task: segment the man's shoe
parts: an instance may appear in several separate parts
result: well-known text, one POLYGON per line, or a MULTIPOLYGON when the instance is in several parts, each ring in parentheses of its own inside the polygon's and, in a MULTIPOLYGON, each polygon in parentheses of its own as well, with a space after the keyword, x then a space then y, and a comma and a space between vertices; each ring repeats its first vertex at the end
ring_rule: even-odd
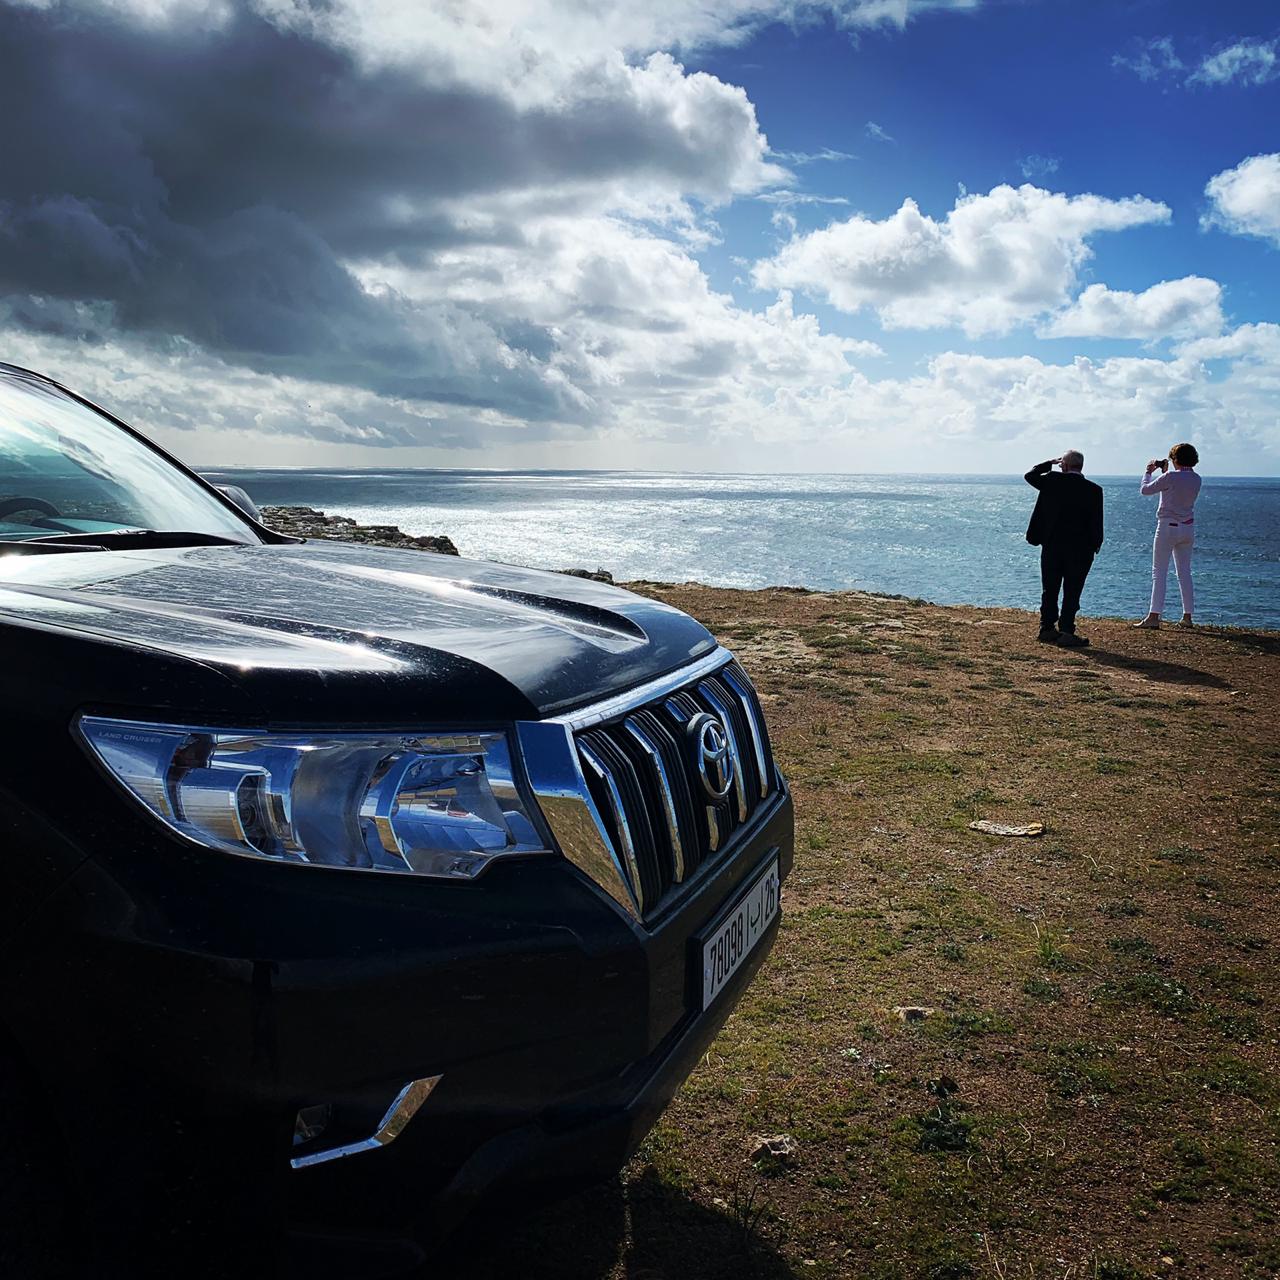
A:
POLYGON ((1057 643, 1060 635, 1056 627, 1042 627, 1039 632, 1037 638, 1040 643, 1057 643))
POLYGON ((1133 625, 1134 629, 1160 629, 1161 623, 1160 615, 1156 614, 1149 614, 1133 625))
POLYGON ((1087 647, 1090 643, 1088 639, 1077 635, 1073 632, 1063 632, 1059 634, 1058 643, 1060 647, 1075 648, 1080 648, 1087 647))

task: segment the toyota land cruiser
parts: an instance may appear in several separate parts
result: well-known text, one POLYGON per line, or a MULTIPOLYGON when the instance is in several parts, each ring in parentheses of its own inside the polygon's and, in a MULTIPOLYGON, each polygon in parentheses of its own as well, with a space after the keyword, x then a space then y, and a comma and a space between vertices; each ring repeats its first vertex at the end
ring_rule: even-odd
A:
POLYGON ((190 1264, 288 1222, 299 1232, 369 1236, 447 1228, 491 1195, 565 1189, 618 1170, 715 1035, 772 946, 792 850, 792 808, 752 682, 700 624, 676 609, 594 581, 447 556, 285 537, 103 410, 40 375, 0 365, 0 946, 0 1130, 4 1275, 41 1273, 16 1259, 58 1252, 122 1259, 130 1276, 178 1243, 190 1264))

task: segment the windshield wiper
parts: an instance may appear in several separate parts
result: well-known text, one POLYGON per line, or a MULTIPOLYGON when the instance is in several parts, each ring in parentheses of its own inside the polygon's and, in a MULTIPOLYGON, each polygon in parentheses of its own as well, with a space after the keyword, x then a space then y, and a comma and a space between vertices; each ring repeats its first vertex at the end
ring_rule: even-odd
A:
POLYGON ((101 545, 63 544, 31 539, 22 539, 2 538, 0 542, 0 555, 17 554, 65 553, 69 552, 102 551, 107 549, 101 545))
POLYGON ((253 545, 243 540, 221 535, 192 531, 123 528, 104 532, 66 533, 52 534, 32 540, 42 544, 65 545, 90 545, 110 549, 123 549, 133 547, 176 547, 214 545, 253 545))
POLYGON ((148 547, 155 548, 225 545, 257 545, 227 536, 193 531, 161 530, 122 528, 120 529, 89 533, 57 533, 25 539, 1 539, 0 544, 7 548, 19 549, 26 548, 33 552, 65 550, 104 550, 148 547))

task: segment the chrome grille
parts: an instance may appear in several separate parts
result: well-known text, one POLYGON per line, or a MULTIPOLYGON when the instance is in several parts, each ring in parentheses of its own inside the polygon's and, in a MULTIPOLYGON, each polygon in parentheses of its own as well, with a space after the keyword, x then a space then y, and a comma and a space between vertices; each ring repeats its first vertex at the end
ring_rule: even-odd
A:
POLYGON ((765 723, 756 693, 738 663, 733 661, 658 698, 627 708, 612 719, 580 729, 575 737, 580 766, 605 836, 641 915, 647 916, 705 863, 714 858, 777 786, 765 723), (710 717, 720 726, 732 774, 726 795, 717 801, 704 783, 696 732, 710 717))

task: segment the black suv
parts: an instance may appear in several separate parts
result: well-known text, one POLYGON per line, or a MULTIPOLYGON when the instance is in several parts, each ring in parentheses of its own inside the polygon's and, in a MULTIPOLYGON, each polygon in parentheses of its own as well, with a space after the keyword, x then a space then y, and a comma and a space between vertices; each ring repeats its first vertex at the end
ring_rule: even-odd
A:
POLYGON ((180 1255, 183 1269, 252 1249, 252 1275, 269 1274, 263 1243, 288 1222, 292 1240, 439 1235, 484 1199, 556 1192, 618 1170, 716 1033, 773 943, 792 850, 792 802, 773 761, 761 706, 743 670, 700 624, 678 610, 593 581, 445 556, 289 538, 263 527, 246 498, 216 489, 111 416, 43 377, 0 364, 0 647, 4 661, 0 771, 0 1274, 53 1274, 56 1261, 95 1275, 110 1258, 130 1277, 180 1255))

